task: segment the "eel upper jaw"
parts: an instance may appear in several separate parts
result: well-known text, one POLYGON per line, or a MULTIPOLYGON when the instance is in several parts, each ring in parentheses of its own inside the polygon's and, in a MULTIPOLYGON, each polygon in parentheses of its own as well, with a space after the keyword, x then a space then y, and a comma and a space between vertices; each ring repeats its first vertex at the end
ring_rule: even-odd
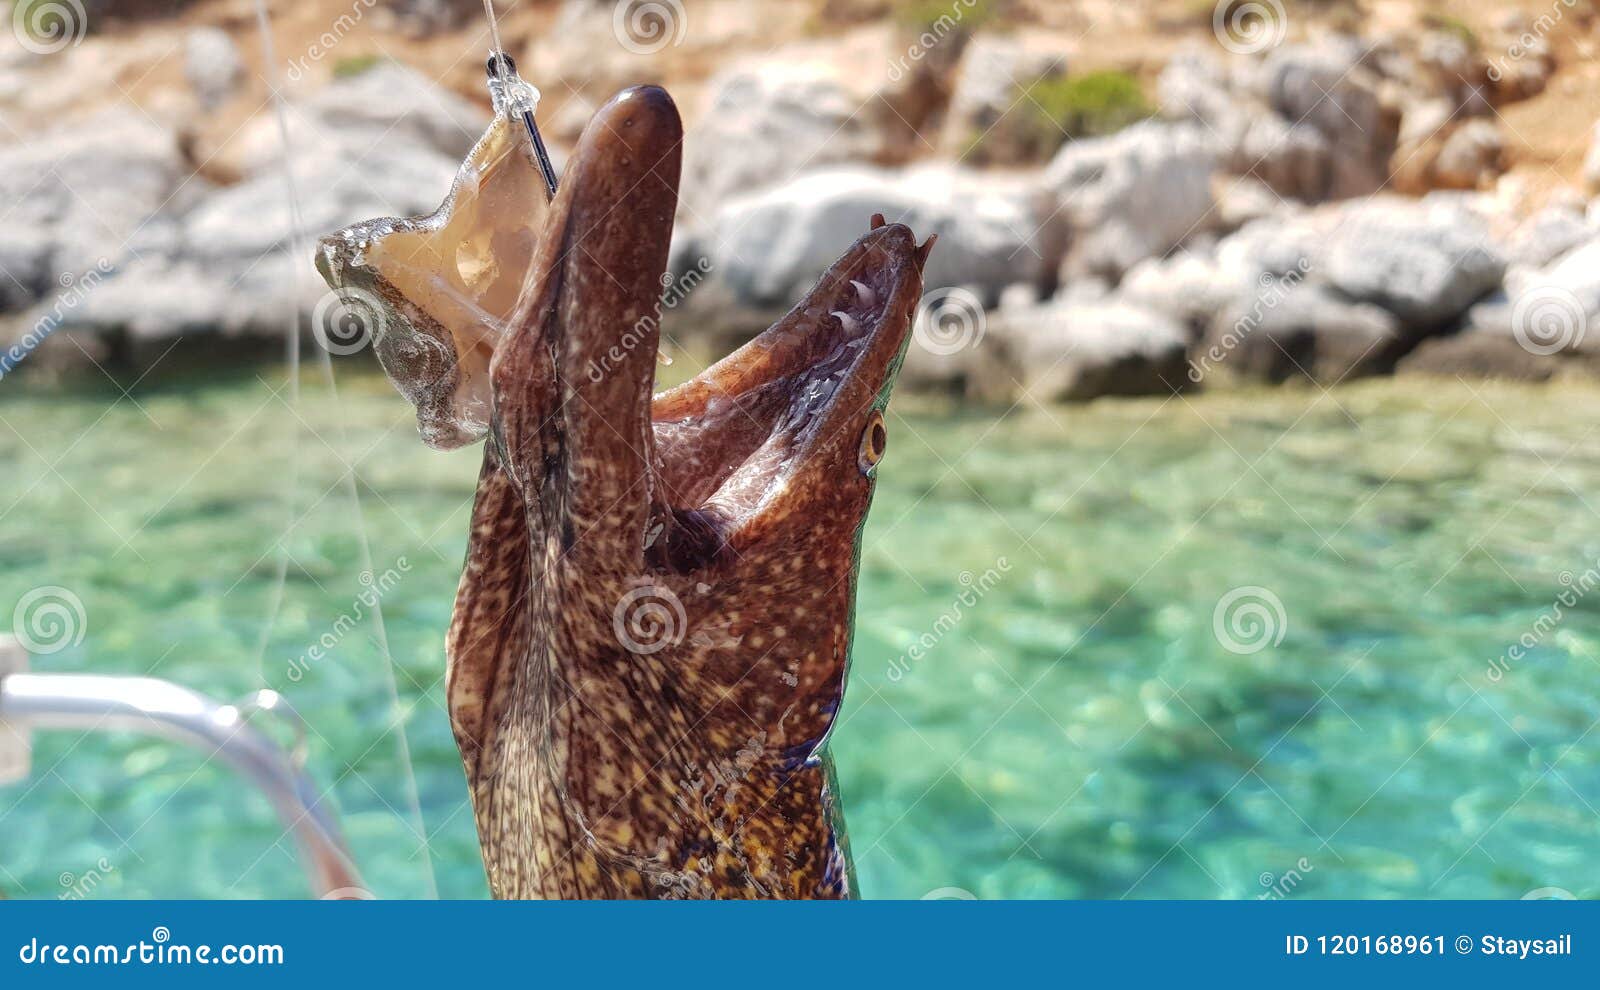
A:
MULTIPOLYGON (((919 248, 907 226, 874 220, 876 226, 856 242, 792 311, 748 344, 688 382, 656 397, 652 410, 658 471, 669 499, 713 517, 729 540, 795 513, 816 487, 870 494, 871 478, 857 457, 862 436, 882 410, 908 340, 921 286, 921 271, 930 243, 919 248)), ((859 520, 843 520, 852 530, 859 520)))

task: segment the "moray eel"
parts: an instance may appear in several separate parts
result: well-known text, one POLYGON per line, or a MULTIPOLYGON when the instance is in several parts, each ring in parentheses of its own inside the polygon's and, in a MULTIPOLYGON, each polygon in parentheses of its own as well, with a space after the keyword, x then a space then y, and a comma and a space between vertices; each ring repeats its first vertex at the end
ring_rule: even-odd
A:
POLYGON ((486 871, 496 898, 840 898, 856 894, 827 744, 842 699, 850 653, 861 534, 887 438, 883 410, 909 337, 931 239, 919 248, 909 228, 877 218, 788 315, 744 347, 681 386, 653 395, 662 290, 677 197, 683 125, 666 91, 647 86, 619 93, 588 124, 549 203, 520 132, 499 117, 469 157, 441 211, 423 219, 366 221, 322 239, 316 263, 331 286, 372 306, 375 347, 392 379, 416 405, 423 439, 444 448, 487 437, 465 566, 446 643, 450 718, 466 769, 486 871))

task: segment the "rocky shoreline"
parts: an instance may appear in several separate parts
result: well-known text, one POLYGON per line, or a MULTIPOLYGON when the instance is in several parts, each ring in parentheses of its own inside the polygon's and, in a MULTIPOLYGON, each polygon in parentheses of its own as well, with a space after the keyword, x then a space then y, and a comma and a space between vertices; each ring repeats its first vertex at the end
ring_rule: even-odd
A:
MULTIPOLYGON (((849 61, 778 51, 756 61, 734 61, 705 80, 690 125, 672 275, 697 274, 663 318, 672 342, 725 347, 765 327, 879 211, 940 238, 903 383, 987 401, 1064 401, 1215 386, 1232 381, 1335 383, 1356 376, 1410 372, 1539 380, 1600 370, 1600 159, 1600 133, 1573 135, 1587 150, 1585 185, 1532 192, 1523 173, 1508 174, 1499 107, 1540 93, 1557 68, 1550 50, 1495 60, 1527 28, 1508 15, 1500 38, 1467 40, 1440 27, 1401 39, 1330 33, 1245 54, 1199 45, 1173 56, 1155 76, 1149 116, 1111 133, 1040 141, 1037 118, 1016 108, 1036 92, 1016 82, 1078 78, 1062 55, 1001 32, 953 33, 898 65, 885 42, 887 72, 853 73, 849 61)), ((385 60, 296 91, 288 126, 299 217, 290 212, 276 119, 264 109, 213 146, 172 122, 237 100, 244 60, 228 33, 198 28, 186 39, 186 91, 170 117, 112 110, 0 146, 0 199, 11 205, 0 250, 1 375, 102 362, 149 363, 186 338, 254 348, 283 336, 296 308, 305 326, 327 303, 297 241, 371 215, 430 213, 488 117, 483 107, 385 60)), ((558 142, 582 118, 576 98, 549 125, 558 142)), ((6 56, 0 72, 31 72, 28 53, 6 56)))

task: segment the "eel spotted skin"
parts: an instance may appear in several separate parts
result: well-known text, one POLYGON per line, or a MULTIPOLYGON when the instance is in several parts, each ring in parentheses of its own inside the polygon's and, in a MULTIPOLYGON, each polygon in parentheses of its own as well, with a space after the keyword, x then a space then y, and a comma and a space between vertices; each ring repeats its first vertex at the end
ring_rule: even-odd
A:
MULTIPOLYGON (((462 754, 492 893, 499 898, 839 898, 856 894, 827 742, 842 700, 849 659, 861 533, 888 435, 882 412, 909 337, 927 253, 906 227, 880 218, 773 328, 683 385, 654 394, 660 301, 676 202, 683 134, 677 110, 663 89, 642 86, 619 94, 596 114, 568 160, 555 201, 529 210, 535 230, 524 246, 507 232, 494 278, 455 280, 493 332, 462 327, 417 298, 393 256, 367 249, 394 231, 435 243, 414 256, 449 259, 450 215, 527 160, 478 167, 433 219, 367 222, 323 240, 317 261, 331 284, 381 298, 391 355, 421 347, 433 356, 425 366, 386 359, 385 367, 417 405, 424 437, 444 447, 477 438, 458 411, 486 398, 484 457, 473 509, 468 554, 446 643, 450 719, 462 754), (493 344, 485 375, 473 371, 484 340, 493 344), (518 292, 505 293, 506 267, 521 268, 518 292)), ((515 228, 515 220, 490 210, 484 222, 515 228)))

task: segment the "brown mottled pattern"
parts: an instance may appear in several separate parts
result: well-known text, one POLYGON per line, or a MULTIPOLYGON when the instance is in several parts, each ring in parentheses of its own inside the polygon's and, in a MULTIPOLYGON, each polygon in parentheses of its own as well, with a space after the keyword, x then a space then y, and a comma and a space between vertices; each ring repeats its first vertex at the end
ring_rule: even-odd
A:
POLYGON ((450 715, 465 763, 491 888, 497 897, 845 897, 855 893, 825 742, 841 703, 850 651, 859 539, 881 450, 881 412, 908 338, 928 245, 917 247, 908 228, 878 219, 783 321, 685 385, 652 398, 659 294, 676 203, 682 124, 665 91, 643 87, 622 93, 598 112, 571 157, 532 254, 520 299, 490 363, 494 415, 474 508, 469 552, 447 641, 450 715))

